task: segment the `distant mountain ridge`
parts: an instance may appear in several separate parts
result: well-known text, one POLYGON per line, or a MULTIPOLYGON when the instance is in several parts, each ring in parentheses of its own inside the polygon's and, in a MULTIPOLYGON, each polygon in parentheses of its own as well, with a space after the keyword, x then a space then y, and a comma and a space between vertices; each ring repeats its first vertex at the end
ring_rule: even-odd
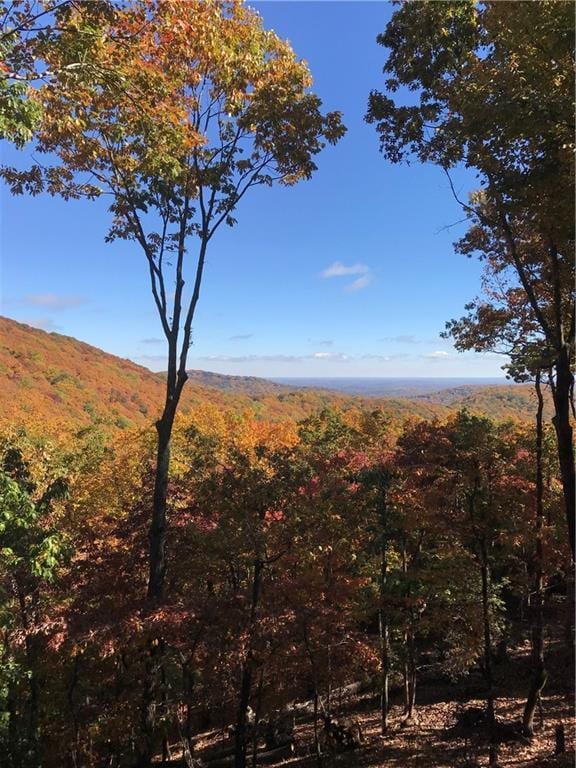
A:
POLYGON ((460 396, 464 396, 480 388, 518 386, 502 378, 392 378, 364 377, 320 378, 274 377, 270 378, 224 374, 200 370, 192 369, 187 371, 189 380, 201 386, 211 387, 228 392, 242 392, 249 395, 292 392, 303 390, 319 391, 341 395, 369 398, 399 398, 422 399, 450 404, 460 396))
POLYGON ((404 377, 343 377, 341 378, 272 378, 273 382, 292 387, 302 387, 327 390, 366 397, 420 397, 447 390, 464 390, 471 387, 498 386, 514 385, 502 377, 494 378, 480 378, 404 377))
POLYGON ((226 392, 243 393, 251 396, 275 393, 285 393, 294 391, 294 387, 273 381, 275 380, 252 376, 229 375, 200 370, 192 369, 187 371, 189 378, 189 382, 205 387, 211 387, 226 392))
MULTIPOLYGON (((14 424, 35 422, 50 428, 62 423, 78 427, 99 423, 114 428, 152 425, 159 415, 165 395, 163 375, 64 335, 46 332, 0 316, 0 420, 14 424)), ((363 397, 340 391, 299 387, 256 377, 230 376, 191 369, 188 383, 183 393, 180 410, 184 415, 191 410, 210 407, 235 412, 250 411, 258 418, 276 421, 299 420, 320 409, 331 406, 345 410, 382 409, 393 419, 402 421, 407 417, 440 418, 464 406, 473 412, 499 418, 514 418, 533 421, 536 408, 531 386, 468 386, 451 388, 410 397, 363 397)))

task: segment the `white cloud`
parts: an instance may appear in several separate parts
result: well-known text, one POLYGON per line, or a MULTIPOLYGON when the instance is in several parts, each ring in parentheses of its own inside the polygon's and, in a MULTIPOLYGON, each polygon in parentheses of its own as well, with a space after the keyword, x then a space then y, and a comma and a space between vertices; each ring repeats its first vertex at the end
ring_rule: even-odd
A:
POLYGON ((364 275, 346 286, 346 290, 349 292, 356 292, 368 286, 372 281, 372 277, 369 275, 364 275))
POLYGON ((146 344, 160 344, 164 343, 165 340, 161 338, 153 337, 149 337, 151 338, 146 338, 141 340, 141 343, 146 344))
POLYGON ((383 337, 378 339, 378 341, 386 342, 390 342, 404 344, 418 344, 419 342, 417 338, 413 335, 399 335, 392 337, 383 337))
POLYGON ((246 334, 239 334, 228 337, 230 341, 234 341, 247 340, 253 337, 253 333, 250 333, 246 334))
POLYGON ((262 361, 269 362, 299 362, 306 358, 302 356, 278 354, 259 355, 255 354, 249 355, 240 355, 236 356, 215 354, 215 355, 200 356, 196 359, 208 362, 245 363, 243 362, 258 362, 262 361))
POLYGON ((138 362, 144 365, 151 364, 156 364, 160 363, 167 364, 167 355, 141 355, 128 358, 136 362, 138 362))
POLYGON ((350 359, 349 356, 341 353, 321 352, 316 352, 312 354, 296 355, 274 354, 229 355, 218 354, 212 355, 202 356, 196 359, 206 362, 241 363, 252 362, 292 362, 296 363, 311 360, 345 361, 350 359))
POLYGON ((80 296, 74 295, 60 295, 52 293, 46 293, 44 294, 29 294, 24 297, 23 302, 28 305, 35 306, 44 307, 56 310, 79 306, 86 303, 86 299, 80 296))
POLYGON ((344 361, 349 359, 347 355, 339 353, 323 352, 317 352, 310 356, 314 359, 338 361, 344 361))
POLYGON ((359 263, 349 266, 347 266, 338 261, 336 261, 321 273, 324 278, 358 275, 364 275, 370 273, 370 267, 364 264, 359 263))
POLYGON ((59 330, 60 327, 56 325, 52 319, 47 317, 41 317, 37 318, 25 319, 22 322, 32 327, 40 329, 46 331, 54 331, 59 330))
POLYGON ((365 354, 361 356, 363 360, 370 360, 383 362, 387 362, 391 360, 391 356, 380 355, 376 354, 365 354))
POLYGON ((368 353, 367 354, 363 354, 361 359, 365 360, 369 360, 383 362, 387 362, 391 361, 405 359, 411 356, 406 353, 397 353, 389 355, 384 355, 368 353))
POLYGON ((432 352, 423 355, 421 356, 427 359, 445 359, 450 356, 448 352, 440 350, 432 352))

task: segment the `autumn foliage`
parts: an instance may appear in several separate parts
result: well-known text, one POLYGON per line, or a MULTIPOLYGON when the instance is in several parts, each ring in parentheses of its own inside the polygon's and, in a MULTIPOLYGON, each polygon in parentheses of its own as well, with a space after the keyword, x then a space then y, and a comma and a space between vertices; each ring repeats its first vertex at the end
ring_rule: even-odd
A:
MULTIPOLYGON (((463 680, 477 682, 482 707, 462 712, 456 727, 482 724, 481 750, 495 768, 505 735, 530 745, 547 680, 550 649, 568 670, 573 664, 572 564, 573 546, 573 216, 568 202, 573 191, 572 119, 573 22, 569 3, 522 3, 529 22, 519 25, 512 2, 404 3, 378 40, 389 48, 387 93, 372 92, 367 117, 378 129, 383 153, 394 163, 413 155, 449 171, 461 162, 479 172, 481 186, 463 206, 471 224, 456 249, 484 261, 483 294, 446 328, 461 349, 506 351, 509 374, 525 384, 512 388, 446 390, 422 398, 364 399, 249 380, 236 381, 186 369, 208 245, 222 225, 234 226, 242 199, 253 187, 295 183, 312 177, 319 152, 345 135, 339 112, 324 113, 305 62, 239 0, 177 0, 0 2, 0 136, 20 146, 32 137, 41 160, 26 169, 1 167, 0 176, 14 194, 56 194, 65 199, 110 195, 108 240, 127 239, 140 253, 167 346, 167 371, 158 375, 69 338, 0 319, 0 764, 8 768, 146 768, 175 756, 181 765, 256 766, 262 750, 295 749, 291 719, 302 715, 309 735, 299 757, 322 768, 362 742, 361 728, 335 720, 344 690, 377 704, 379 736, 389 740, 392 693, 402 708, 401 728, 417 729, 423 679, 443 680, 454 700, 463 680), (502 688, 495 669, 512 648, 527 648, 523 717, 517 724, 498 717, 502 688), (403 86, 417 95, 409 107, 394 100, 403 86), (209 732, 219 743, 207 747, 198 736, 209 732)), ((557 753, 565 749, 563 730, 557 735, 557 753)))
MULTIPOLYGON (((366 412, 360 422, 351 423, 339 410, 327 410, 302 421, 296 429, 228 412, 209 422, 199 414, 183 418, 176 432, 170 499, 171 541, 166 602, 155 611, 144 610, 146 559, 146 501, 153 478, 153 442, 150 435, 121 430, 112 438, 88 429, 72 443, 28 437, 24 432, 5 434, 2 445, 2 597, 4 676, 1 691, 7 714, 0 735, 16 766, 35 749, 46 765, 101 765, 105 758, 130 766, 150 737, 159 751, 163 742, 186 744, 198 730, 236 721, 243 690, 248 704, 262 714, 358 680, 378 688, 381 672, 377 615, 383 608, 389 623, 389 673, 414 685, 420 658, 434 659, 450 676, 459 677, 484 656, 483 627, 487 617, 494 647, 507 636, 517 608, 528 599, 534 538, 533 432, 530 426, 501 425, 462 412, 444 421, 410 422, 396 435, 380 412, 366 412), (386 489, 387 582, 380 589, 381 490, 386 489), (487 614, 483 614, 482 566, 489 572, 487 614), (154 665, 149 642, 163 643, 162 665, 154 665), (154 706, 153 734, 143 712, 147 706, 154 706), (160 694, 154 702, 148 701, 150 676, 160 694)), ((562 572, 569 557, 562 534, 560 493, 553 454, 546 450, 549 479, 544 532, 548 578, 562 572)))

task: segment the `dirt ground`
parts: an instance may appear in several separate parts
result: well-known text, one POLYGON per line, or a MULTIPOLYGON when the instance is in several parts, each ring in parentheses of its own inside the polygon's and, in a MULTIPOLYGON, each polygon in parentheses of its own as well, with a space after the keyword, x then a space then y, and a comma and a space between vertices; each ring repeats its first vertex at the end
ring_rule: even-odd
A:
MULTIPOLYGON (((322 757, 322 767, 339 766, 343 768, 476 768, 488 765, 488 735, 484 729, 478 727, 466 735, 455 726, 457 714, 467 707, 483 707, 481 677, 479 673, 455 684, 430 676, 421 683, 417 695, 418 723, 409 727, 403 727, 403 710, 400 693, 392 692, 388 736, 380 737, 378 699, 373 695, 357 696, 343 703, 338 713, 359 720, 364 734, 364 744, 357 750, 322 757)), ((534 737, 530 740, 523 738, 500 745, 499 761, 500 768, 566 768, 574 766, 574 705, 573 666, 561 644, 557 643, 548 653, 549 679, 542 696, 541 717, 537 709, 534 737), (554 757, 556 726, 564 724, 567 753, 554 757)), ((529 645, 516 649, 509 659, 495 668, 496 694, 496 715, 499 722, 521 720, 526 695, 530 681, 529 645)), ((295 732, 295 755, 273 765, 277 768, 319 768, 318 760, 313 753, 313 725, 310 717, 297 720, 295 732)))
MULTIPOLYGON (((455 718, 462 708, 483 707, 484 703, 477 692, 471 696, 466 691, 482 688, 480 675, 456 685, 431 679, 421 685, 418 692, 418 723, 410 727, 401 727, 404 715, 401 701, 394 698, 389 720, 389 734, 383 739, 379 734, 379 719, 378 702, 373 697, 357 700, 346 707, 346 714, 357 717, 364 731, 365 743, 361 749, 347 754, 325 757, 324 766, 358 766, 374 768, 457 768, 488 765, 487 733, 479 728, 468 741, 455 726, 455 718)), ((500 746, 499 763, 502 767, 524 768, 574 766, 574 702, 573 665, 568 662, 565 651, 559 642, 550 650, 548 659, 549 679, 542 696, 541 718, 537 710, 534 738, 505 743, 500 746), (554 758, 556 726, 561 723, 565 726, 567 754, 554 758)), ((529 645, 516 649, 510 660, 496 667, 496 716, 499 721, 521 720, 530 678, 529 645)), ((300 748, 309 748, 312 741, 311 725, 303 722, 296 731, 296 740, 300 748)), ((316 758, 300 757, 278 764, 295 768, 309 768, 317 763, 316 758)))

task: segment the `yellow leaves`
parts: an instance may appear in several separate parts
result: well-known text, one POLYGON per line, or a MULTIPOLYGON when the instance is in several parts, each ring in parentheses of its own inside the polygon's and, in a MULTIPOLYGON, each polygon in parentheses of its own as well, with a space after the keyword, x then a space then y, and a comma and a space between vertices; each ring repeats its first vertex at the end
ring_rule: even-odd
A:
MULTIPOLYGON (((45 57, 54 74, 51 81, 33 95, 42 103, 44 117, 39 136, 41 150, 57 155, 70 172, 97 172, 98 179, 116 196, 127 181, 132 188, 153 178, 168 179, 180 187, 196 174, 195 188, 216 183, 222 190, 234 189, 239 176, 250 179, 249 168, 261 169, 260 183, 272 183, 273 176, 289 185, 310 176, 316 167, 312 159, 327 142, 335 142, 343 133, 339 114, 321 115, 320 101, 305 91, 312 82, 306 62, 297 60, 289 44, 262 26, 261 17, 242 3, 219 0, 136 0, 125 5, 108 7, 100 16, 90 4, 76 4, 70 11, 71 20, 45 57), (250 132, 253 147, 242 146, 244 168, 235 164, 240 158, 223 150, 230 145, 237 130, 243 140, 250 132), (87 35, 85 49, 78 51, 80 30, 87 35)), ((235 199, 224 191, 218 205, 234 209, 235 199)), ((52 185, 53 193, 68 194, 66 185, 52 185)))

